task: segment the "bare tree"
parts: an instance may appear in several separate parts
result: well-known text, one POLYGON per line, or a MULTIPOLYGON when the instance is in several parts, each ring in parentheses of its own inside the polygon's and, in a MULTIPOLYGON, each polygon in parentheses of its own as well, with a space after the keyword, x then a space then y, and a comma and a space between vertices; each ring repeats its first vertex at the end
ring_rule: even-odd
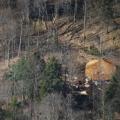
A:
POLYGON ((74 22, 76 22, 76 17, 77 13, 78 3, 77 4, 78 0, 75 0, 75 4, 74 11, 74 22))
POLYGON ((22 42, 23 30, 23 23, 24 17, 21 18, 21 22, 20 25, 21 23, 20 27, 21 25, 20 30, 20 36, 19 41, 18 54, 18 58, 20 56, 21 52, 21 46, 22 42))
POLYGON ((87 5, 86 0, 84 0, 84 44, 85 46, 85 42, 86 36, 85 34, 86 30, 86 25, 87 13, 87 5))

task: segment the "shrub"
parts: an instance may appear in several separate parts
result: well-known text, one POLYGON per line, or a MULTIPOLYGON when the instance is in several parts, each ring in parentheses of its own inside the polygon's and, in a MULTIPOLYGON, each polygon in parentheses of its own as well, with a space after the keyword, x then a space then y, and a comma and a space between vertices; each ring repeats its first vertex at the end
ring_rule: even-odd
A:
POLYGON ((90 48, 86 48, 88 47, 84 48, 84 50, 85 52, 92 55, 100 56, 100 51, 94 46, 90 46, 90 48))
POLYGON ((49 60, 46 64, 43 74, 43 80, 41 80, 40 86, 40 90, 41 96, 43 96, 50 92, 58 92, 62 91, 63 87, 63 82, 61 78, 61 66, 55 58, 54 57, 50 59, 49 60))
POLYGON ((15 89, 13 91, 17 92, 19 88, 21 85, 22 83, 23 89, 22 89, 21 88, 19 92, 21 92, 21 89, 22 91, 23 96, 24 95, 30 96, 30 95, 32 91, 32 89, 31 89, 33 85, 33 76, 34 78, 33 74, 33 70, 32 67, 33 67, 30 62, 30 61, 24 58, 21 59, 15 64, 10 67, 10 69, 6 75, 6 79, 9 80, 11 80, 13 82, 14 86, 17 85, 16 87, 12 87, 15 89), (19 82, 20 81, 22 82, 19 82))
POLYGON ((6 78, 9 80, 14 80, 18 81, 19 80, 30 79, 32 71, 31 70, 32 67, 30 63, 27 59, 23 58, 21 59, 15 64, 11 66, 9 71, 6 75, 6 78))
POLYGON ((105 101, 108 106, 106 107, 111 106, 110 111, 115 112, 120 112, 120 73, 119 75, 120 71, 120 69, 118 66, 118 69, 115 75, 114 75, 108 88, 106 91, 105 97, 105 101))

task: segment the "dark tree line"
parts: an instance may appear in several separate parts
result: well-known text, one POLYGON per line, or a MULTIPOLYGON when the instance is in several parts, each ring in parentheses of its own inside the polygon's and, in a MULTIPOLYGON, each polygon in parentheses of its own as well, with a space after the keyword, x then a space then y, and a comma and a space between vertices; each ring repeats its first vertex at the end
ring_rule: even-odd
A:
POLYGON ((53 16, 54 18, 57 13, 58 16, 73 15, 74 15, 74 12, 77 12, 75 13, 82 17, 83 13, 82 15, 83 11, 82 9, 83 7, 83 1, 81 0, 76 1, 74 0, 69 1, 65 2, 63 2, 59 1, 58 3, 50 2, 49 1, 49 0, 45 2, 42 2, 41 0, 40 5, 41 7, 40 8, 35 6, 34 3, 34 1, 32 0, 30 0, 30 10, 29 8, 30 14, 29 13, 30 17, 30 18, 35 19, 39 18, 40 19, 49 20, 53 19, 53 16), (77 3, 77 7, 75 11, 75 9, 77 3))

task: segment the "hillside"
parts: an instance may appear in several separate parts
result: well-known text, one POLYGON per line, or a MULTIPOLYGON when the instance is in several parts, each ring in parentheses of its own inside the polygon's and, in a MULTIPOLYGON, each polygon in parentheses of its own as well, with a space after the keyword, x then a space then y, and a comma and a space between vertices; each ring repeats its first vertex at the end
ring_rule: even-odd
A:
POLYGON ((9 0, 9 2, 2 0, 0 0, 0 120, 81 120, 119 120, 120 110, 120 94, 119 96, 120 88, 120 78, 119 74, 120 68, 120 14, 119 16, 120 8, 120 4, 119 0, 96 0, 98 1, 90 0, 68 0, 64 1, 54 0, 47 0, 43 1, 35 0, 9 0), (96 65, 94 61, 99 61, 97 67, 92 66, 94 68, 92 75, 98 75, 97 79, 88 78, 87 74, 85 72, 87 68, 86 66, 89 61, 93 64, 96 65), (107 75, 111 79, 107 80, 102 79, 105 72, 108 74, 106 66, 111 69, 110 74, 114 71, 113 75, 107 75), (103 64, 98 60, 102 60, 103 64))

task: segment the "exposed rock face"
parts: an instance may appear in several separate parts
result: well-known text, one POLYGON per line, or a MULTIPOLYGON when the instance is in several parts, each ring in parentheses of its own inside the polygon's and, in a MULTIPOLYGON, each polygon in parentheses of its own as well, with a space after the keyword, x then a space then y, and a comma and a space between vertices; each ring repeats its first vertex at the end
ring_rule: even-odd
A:
POLYGON ((86 64, 86 68, 85 72, 87 77, 92 80, 110 80, 111 79, 113 74, 114 74, 116 70, 116 66, 110 61, 105 59, 101 59, 97 60, 93 60, 89 62, 86 64))

